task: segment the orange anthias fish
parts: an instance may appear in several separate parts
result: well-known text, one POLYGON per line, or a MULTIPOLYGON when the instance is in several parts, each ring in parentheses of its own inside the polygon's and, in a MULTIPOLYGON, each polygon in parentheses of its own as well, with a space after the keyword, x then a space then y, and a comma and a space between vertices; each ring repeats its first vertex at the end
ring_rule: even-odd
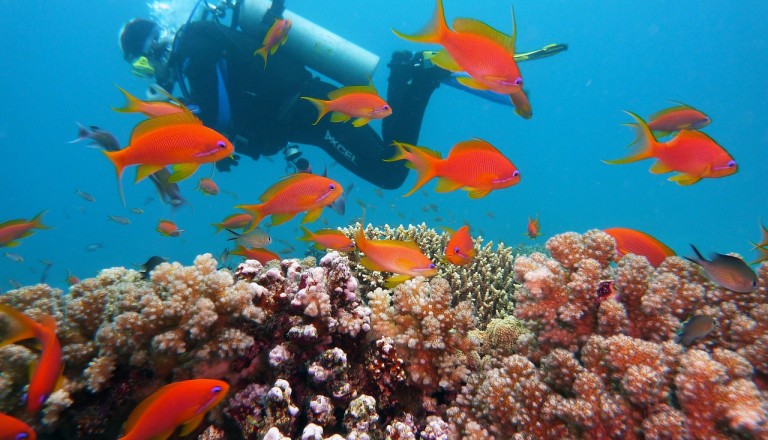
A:
POLYGON ((445 258, 452 264, 460 266, 470 263, 475 254, 473 242, 469 232, 469 228, 465 224, 452 235, 447 244, 445 251, 445 258))
POLYGON ((0 342, 0 347, 28 339, 36 339, 40 345, 41 353, 32 373, 27 396, 26 408, 29 413, 37 413, 60 381, 63 368, 61 345, 56 335, 56 322, 53 317, 46 315, 42 316, 40 324, 25 314, 5 304, 0 304, 0 311, 10 316, 18 325, 13 328, 10 335, 4 340, 0 342))
POLYGON ((179 237, 184 230, 179 229, 176 224, 172 221, 168 220, 160 220, 156 229, 157 232, 164 236, 175 237, 179 237))
POLYGON ((285 43, 292 24, 290 20, 284 19, 275 19, 264 38, 262 47, 254 52, 254 56, 259 55, 264 59, 264 67, 266 70, 268 54, 273 56, 278 48, 285 43))
POLYGON ((120 108, 112 107, 114 111, 122 113, 141 113, 149 117, 157 117, 176 113, 180 113, 186 110, 184 106, 165 101, 142 101, 137 98, 125 90, 118 86, 116 87, 125 95, 127 102, 125 106, 120 108))
POLYGON ((540 234, 540 224, 538 214, 537 214, 536 218, 530 217, 529 218, 527 226, 527 231, 526 233, 530 239, 536 239, 540 234))
POLYGON ((462 188, 469 190, 469 198, 479 198, 484 197, 493 190, 505 188, 515 185, 520 181, 520 174, 515 165, 498 150, 487 142, 479 139, 474 139, 456 144, 450 152, 446 159, 441 159, 440 154, 427 148, 398 142, 393 144, 397 149, 396 155, 386 161, 406 160, 410 162, 408 166, 415 169, 418 175, 417 181, 413 188, 403 196, 409 196, 434 177, 439 177, 436 192, 447 192, 462 188))
POLYGON ((355 249, 355 244, 345 234, 338 230, 328 229, 323 229, 313 232, 302 226, 301 228, 304 233, 304 235, 298 238, 298 240, 305 241, 313 241, 315 249, 321 250, 330 249, 342 252, 349 252, 355 249))
POLYGON ((204 194, 213 196, 218 195, 220 191, 218 185, 210 178, 201 178, 198 184, 197 189, 204 194))
MULTIPOLYGON (((674 132, 684 130, 698 130, 708 125, 712 121, 707 115, 692 107, 684 104, 678 103, 678 105, 660 111, 651 115, 647 124, 657 137, 662 137, 674 132)), ((634 123, 630 123, 629 126, 638 126, 634 123)))
POLYGON ((172 435, 174 430, 180 425, 184 425, 178 435, 183 437, 196 429, 210 409, 219 404, 229 391, 229 386, 225 381, 210 379, 193 379, 172 383, 161 388, 141 402, 130 414, 125 424, 125 435, 120 440, 166 439, 172 435))
POLYGON ((358 248, 364 255, 359 262, 366 268, 373 271, 390 272, 397 274, 388 278, 385 283, 386 288, 392 288, 401 283, 416 276, 431 277, 437 273, 436 265, 425 255, 414 241, 384 240, 370 240, 366 239, 362 223, 355 236, 355 241, 358 248))
POLYGON ((611 164, 625 164, 649 158, 658 159, 650 169, 651 173, 660 174, 675 171, 680 173, 668 179, 682 185, 692 185, 704 178, 716 178, 723 177, 736 173, 738 168, 736 162, 725 150, 712 139, 705 134, 697 131, 687 130, 680 131, 674 138, 667 142, 658 142, 654 137, 651 130, 642 118, 631 112, 626 112, 637 121, 639 133, 639 146, 637 152, 628 157, 604 162, 611 164))
POLYGON ((245 228, 250 225, 253 221, 253 215, 246 213, 238 213, 227 216, 222 222, 212 224, 216 229, 215 234, 225 229, 234 229, 245 228))
POLYGON ((281 260, 281 257, 277 254, 271 251, 264 248, 247 248, 238 245, 228 254, 234 255, 238 255, 243 257, 247 259, 257 260, 263 265, 270 261, 275 260, 281 260))
POLYGON ((20 219, 14 219, 6 221, 0 224, 0 247, 14 247, 20 245, 19 239, 27 237, 34 233, 33 229, 49 229, 53 228, 42 224, 42 217, 47 211, 42 211, 30 220, 20 219))
POLYGON ((626 228, 609 228, 602 231, 612 236, 616 241, 617 260, 629 253, 645 257, 653 267, 657 267, 663 262, 666 257, 676 255, 673 250, 655 238, 643 232, 626 228))
POLYGON ((446 48, 430 59, 437 65, 452 72, 466 72, 470 77, 459 77, 458 81, 468 87, 481 90, 488 90, 505 95, 509 95, 519 114, 527 119, 531 117, 531 111, 523 90, 523 79, 514 57, 515 53, 516 27, 513 13, 513 29, 511 35, 506 35, 480 21, 466 18, 456 18, 453 22, 453 30, 448 28, 444 15, 442 0, 438 0, 431 22, 416 35, 409 35, 393 30, 396 35, 409 41, 439 44, 446 48))
POLYGON ((320 215, 324 207, 329 205, 342 194, 343 189, 339 183, 323 176, 304 173, 298 173, 287 176, 266 190, 259 199, 263 203, 248 205, 238 205, 237 208, 245 210, 252 214, 254 220, 248 230, 254 229, 267 215, 272 215, 272 225, 278 225, 288 221, 300 212, 307 212, 301 223, 314 222, 320 215))
POLYGON ((29 426, 25 423, 11 416, 1 413, 0 414, 0 440, 36 440, 36 432, 29 426))
POLYGON ((333 112, 331 116, 331 122, 344 122, 354 117, 353 126, 358 127, 365 125, 372 119, 382 119, 392 114, 392 109, 378 94, 372 83, 367 86, 347 86, 328 93, 329 100, 323 100, 307 97, 301 98, 311 102, 319 112, 315 125, 329 112, 333 112))
POLYGON ((168 165, 173 165, 173 172, 168 180, 173 183, 186 179, 196 171, 200 164, 215 162, 232 155, 234 147, 226 137, 212 129, 204 126, 201 121, 188 111, 148 119, 138 124, 133 130, 129 146, 117 151, 101 151, 106 155, 116 168, 121 199, 125 202, 121 181, 124 169, 131 165, 139 165, 136 178, 136 183, 168 165))

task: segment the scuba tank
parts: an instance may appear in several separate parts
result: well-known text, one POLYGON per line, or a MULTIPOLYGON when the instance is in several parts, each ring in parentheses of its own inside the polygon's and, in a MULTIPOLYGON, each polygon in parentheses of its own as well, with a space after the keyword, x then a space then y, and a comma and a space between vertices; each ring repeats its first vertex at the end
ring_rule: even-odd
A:
MULTIPOLYGON (((306 66, 344 85, 358 85, 367 84, 372 76, 380 60, 378 56, 286 9, 283 13, 283 18, 290 20, 292 24, 286 43, 280 50, 290 56, 303 61, 306 66)), ((244 31, 257 36, 262 19, 273 4, 270 0, 243 0, 239 12, 239 25, 244 31)))

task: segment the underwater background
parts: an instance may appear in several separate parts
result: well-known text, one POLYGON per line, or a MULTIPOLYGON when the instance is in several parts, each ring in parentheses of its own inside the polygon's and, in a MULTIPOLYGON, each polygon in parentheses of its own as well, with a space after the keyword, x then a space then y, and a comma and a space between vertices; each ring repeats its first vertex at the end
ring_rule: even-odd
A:
MULTIPOLYGON (((765 187, 768 164, 768 33, 765 2, 623 1, 443 1, 447 20, 471 16, 509 34, 514 6, 519 53, 556 43, 568 44, 567 52, 520 64, 534 116, 526 121, 507 106, 444 85, 436 90, 427 108, 418 143, 445 154, 458 142, 480 137, 497 147, 521 171, 521 183, 473 200, 463 191, 438 194, 432 181, 406 198, 416 179, 412 172, 401 188, 383 191, 346 171, 315 146, 299 146, 316 173, 324 171, 347 189, 354 183, 343 216, 327 208, 310 229, 339 227, 351 238, 364 211, 368 238, 412 239, 437 267, 433 278, 415 277, 393 288, 356 253, 318 252, 300 240, 299 219, 266 229, 281 260, 267 264, 222 257, 234 244, 211 225, 238 211, 234 206, 255 203, 264 190, 290 171, 281 153, 255 161, 245 155, 234 169, 212 175, 222 193, 210 197, 195 189, 200 178, 211 176, 211 164, 179 184, 187 203, 174 209, 161 202, 151 182, 133 183, 132 169, 122 178, 127 205, 120 201, 113 167, 99 150, 77 141, 79 123, 113 132, 124 146, 142 116, 112 111, 126 102, 116 85, 143 99, 149 82, 131 74, 118 46, 118 30, 134 16, 184 22, 196 1, 1 2, 0 33, 5 58, 0 80, 0 123, 2 222, 43 213, 45 226, 0 255, 0 437, 49 439, 143 437, 136 425, 154 425, 156 434, 199 439, 444 439, 571 438, 674 439, 705 438, 768 439, 768 262, 745 269, 745 264, 685 260, 694 244, 704 253, 737 253, 748 262, 758 259, 750 242, 768 241, 768 203, 765 187), (712 118, 703 130, 734 157, 739 167, 736 174, 683 187, 649 171, 651 161, 609 166, 604 160, 626 157, 634 135, 628 110, 646 118, 674 102, 689 104, 712 118), (617 256, 615 239, 597 228, 628 227, 651 234, 679 253, 658 264, 636 255, 617 256), (462 266, 445 263, 447 231, 467 224, 474 239, 474 259, 462 266), (160 219, 170 219, 185 231, 178 237, 163 236, 155 230, 160 219), (152 255, 168 258, 148 275, 134 271, 152 255), (530 217, 539 217, 542 235, 530 240, 525 230, 530 217), (13 338, 18 329, 32 329, 39 346, 13 338), (68 273, 83 280, 67 287, 68 273), (60 370, 64 379, 58 388, 52 381, 60 370), (175 410, 196 414, 181 421, 175 410), (172 419, 174 428, 157 428, 172 419)), ((397 38, 390 29, 416 33, 431 16, 436 0, 334 1, 286 0, 286 8, 382 57, 372 81, 384 96, 392 51, 436 49, 397 38)))
MULTIPOLYGON (((535 116, 527 121, 515 115, 512 109, 442 85, 433 95, 426 112, 418 144, 446 153, 457 142, 475 137, 491 142, 513 161, 523 175, 520 184, 472 201, 461 191, 437 195, 431 182, 408 199, 400 196, 415 182, 412 175, 400 189, 376 193, 373 186, 345 171, 314 146, 301 147, 316 171, 327 165, 329 176, 344 184, 356 182, 344 217, 326 209, 321 221, 331 227, 346 226, 361 215, 356 198, 371 205, 366 220, 378 226, 426 222, 429 227, 457 228, 467 222, 473 234, 512 246, 530 241, 524 234, 528 216, 541 216, 541 243, 556 233, 620 226, 646 231, 685 256, 691 242, 704 252, 737 252, 752 261, 751 242, 759 239, 759 219, 768 216, 768 198, 765 190, 768 155, 768 117, 766 113, 768 31, 763 22, 768 3, 756 0, 725 7, 721 2, 655 1, 516 2, 517 49, 525 52, 552 43, 568 43, 568 51, 543 60, 520 63, 535 116), (615 166, 600 161, 624 156, 634 133, 620 124, 630 121, 625 109, 645 117, 671 105, 669 101, 684 102, 708 114, 713 122, 703 130, 733 155, 739 166, 738 174, 682 187, 648 171, 651 161, 615 166)), ((67 142, 76 138, 78 122, 110 130, 125 144, 141 116, 115 113, 110 107, 124 104, 116 84, 142 98, 148 82, 132 75, 117 46, 117 32, 132 17, 148 17, 151 8, 143 1, 59 2, 5 2, 0 24, 5 66, 0 75, 0 145, 5 166, 0 176, 2 219, 27 218, 48 209, 43 222, 55 229, 39 231, 9 251, 24 257, 23 263, 0 257, 0 290, 39 282, 47 259, 53 264, 45 281, 62 287, 68 270, 80 278, 93 276, 99 269, 119 265, 133 268, 153 254, 188 263, 201 252, 219 253, 227 246, 226 233, 215 235, 211 224, 236 211, 233 205, 252 202, 285 171, 282 155, 254 161, 245 156, 231 173, 216 173, 215 179, 224 193, 212 198, 195 191, 198 178, 209 175, 210 165, 180 185, 189 205, 173 212, 159 200, 150 181, 134 185, 129 172, 124 179, 128 207, 120 204, 113 167, 98 150, 67 142), (171 218, 185 231, 180 238, 163 237, 154 230, 160 218, 171 218), (74 194, 77 189, 90 193, 97 199, 91 204, 74 194), (106 220, 108 215, 129 217, 130 226, 106 220), (143 208, 144 214, 132 214, 128 208, 143 208)), ((381 93, 386 93, 387 62, 393 50, 426 48, 397 38, 389 28, 412 32, 424 26, 434 7, 433 1, 361 1, 327 2, 289 0, 285 7, 381 56, 373 81, 381 93)), ((446 18, 475 17, 507 33, 511 28, 511 2, 446 1, 446 18)), ((307 245, 297 241, 299 219, 271 230, 274 250, 284 257, 302 256, 307 245)), ((194 1, 164 2, 179 11, 189 10, 194 1)))

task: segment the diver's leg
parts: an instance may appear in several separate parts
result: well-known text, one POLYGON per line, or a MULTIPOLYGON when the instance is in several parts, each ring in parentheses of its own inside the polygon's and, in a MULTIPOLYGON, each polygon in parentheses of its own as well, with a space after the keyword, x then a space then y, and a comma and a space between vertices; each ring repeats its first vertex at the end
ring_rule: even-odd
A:
POLYGON ((425 63, 422 52, 413 53, 406 51, 399 51, 393 53, 389 66, 390 72, 387 95, 387 101, 393 110, 393 114, 382 121, 382 137, 386 145, 396 141, 412 144, 417 144, 420 130, 425 110, 432 92, 440 85, 441 80, 450 76, 450 72, 435 66, 430 62, 425 63))

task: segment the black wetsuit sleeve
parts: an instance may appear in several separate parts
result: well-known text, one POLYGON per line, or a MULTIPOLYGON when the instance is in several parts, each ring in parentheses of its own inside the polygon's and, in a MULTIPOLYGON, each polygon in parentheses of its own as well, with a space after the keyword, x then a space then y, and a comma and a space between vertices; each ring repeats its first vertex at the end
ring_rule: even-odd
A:
MULTIPOLYGON (((384 159, 394 156, 394 147, 384 143, 377 133, 368 125, 356 128, 350 123, 338 123, 330 122, 330 116, 326 115, 317 124, 313 125, 319 112, 308 100, 299 99, 291 110, 289 121, 289 141, 320 146, 335 160, 358 176, 384 189, 393 189, 401 186, 408 172, 402 161, 396 162, 385 162, 384 159)), ((315 79, 308 83, 306 89, 302 92, 302 96, 325 98, 329 92, 338 88, 330 84, 315 79)))

